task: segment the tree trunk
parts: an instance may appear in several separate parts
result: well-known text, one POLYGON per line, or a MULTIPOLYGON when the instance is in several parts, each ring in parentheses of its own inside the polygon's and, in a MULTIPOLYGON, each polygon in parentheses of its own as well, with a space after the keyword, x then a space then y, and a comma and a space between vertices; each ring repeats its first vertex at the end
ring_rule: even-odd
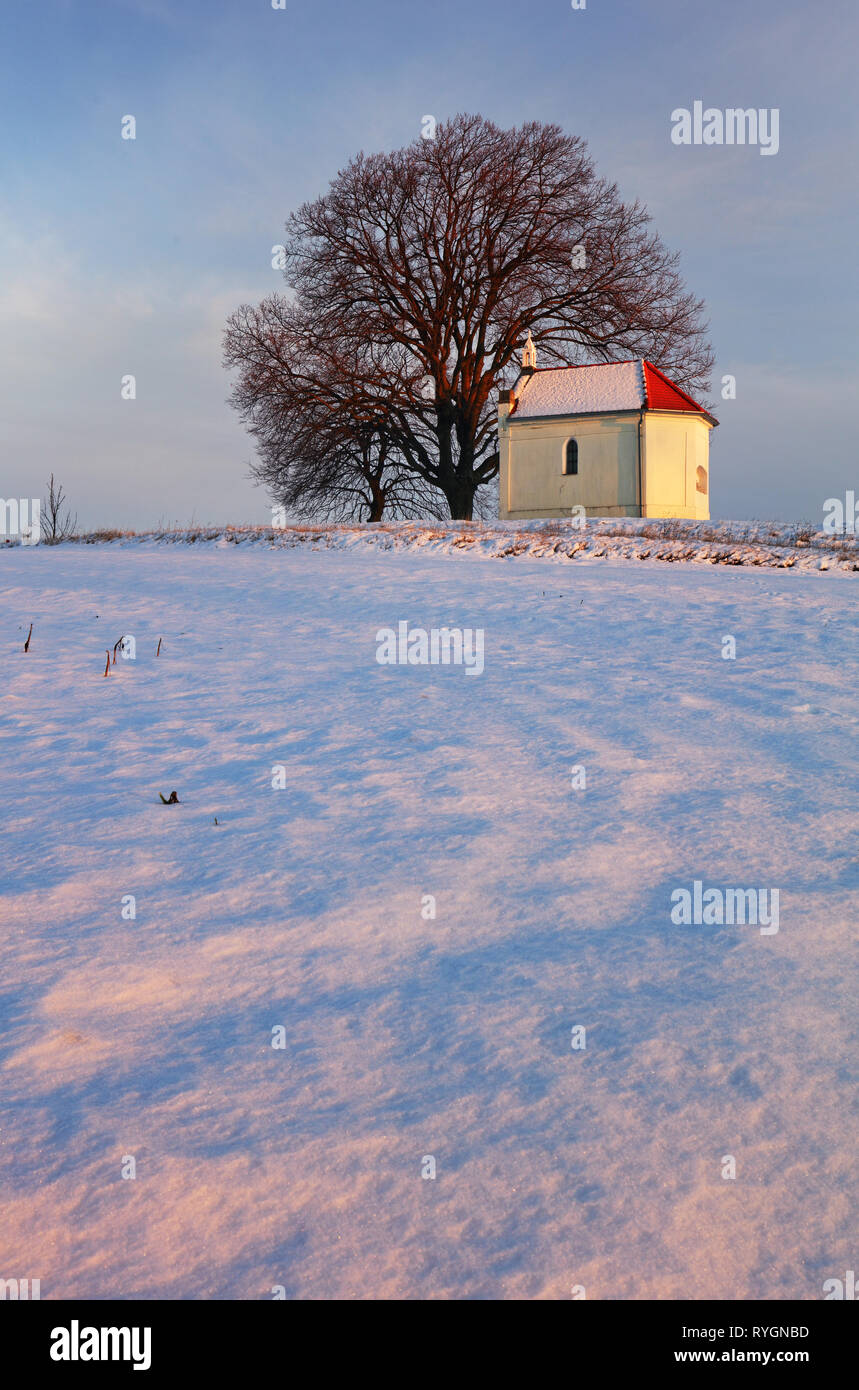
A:
POLYGON ((475 485, 472 466, 472 451, 463 437, 462 423, 457 421, 455 411, 450 401, 437 405, 438 421, 436 432, 439 453, 438 486, 445 496, 452 520, 472 520, 475 485), (455 463, 453 433, 456 428, 459 458, 455 463))
POLYGON ((450 511, 451 520, 472 520, 475 488, 470 479, 455 478, 444 490, 450 511))

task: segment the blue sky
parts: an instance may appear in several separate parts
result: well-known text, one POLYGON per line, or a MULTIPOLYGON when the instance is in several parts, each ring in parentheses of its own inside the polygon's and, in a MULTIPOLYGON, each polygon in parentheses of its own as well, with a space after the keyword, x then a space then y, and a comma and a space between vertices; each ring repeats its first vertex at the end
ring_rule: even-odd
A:
POLYGON ((422 116, 475 110, 505 126, 531 119, 553 121, 587 140, 600 172, 646 203, 666 244, 680 251, 686 284, 707 302, 717 360, 713 394, 721 424, 711 443, 713 516, 821 519, 824 500, 859 484, 853 425, 857 336, 855 63, 859 16, 854 0, 731 0, 699 7, 684 0, 591 0, 578 12, 565 0, 399 0, 287 0, 283 12, 260 0, 112 0, 108 3, 6 1, 0 18, 2 151, 0 155, 0 496, 36 496, 52 469, 62 479, 83 524, 141 527, 160 521, 265 521, 268 499, 246 478, 253 448, 225 401, 230 382, 220 363, 222 323, 233 308, 283 285, 270 260, 289 210, 319 193, 354 152, 396 148, 418 135, 422 116), (671 111, 699 100, 707 106, 780 109, 780 149, 773 157, 753 147, 677 146, 671 143, 671 111), (719 400, 720 378, 736 376, 737 400, 719 400), (120 139, 121 118, 135 116, 137 140, 120 139), (137 399, 121 400, 120 381, 135 375, 137 399))

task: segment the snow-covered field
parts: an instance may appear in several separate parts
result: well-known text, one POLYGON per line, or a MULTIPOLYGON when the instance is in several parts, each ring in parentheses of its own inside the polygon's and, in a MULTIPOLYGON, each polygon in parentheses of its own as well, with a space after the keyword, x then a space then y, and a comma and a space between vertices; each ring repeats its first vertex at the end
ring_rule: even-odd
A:
POLYGON ((568 1298, 581 1286, 589 1299, 822 1298, 822 1282, 856 1268, 856 941, 858 656, 853 575, 601 558, 598 564, 407 549, 239 546, 40 546, 0 553, 4 833, 0 986, 0 1278, 41 1278, 42 1297, 270 1298, 279 1285, 287 1297, 568 1298), (483 629, 485 669, 377 664, 376 631, 398 625, 483 629), (780 890, 779 930, 672 923, 671 893, 703 885, 780 890), (104 674, 105 651, 132 634, 137 654, 104 674))

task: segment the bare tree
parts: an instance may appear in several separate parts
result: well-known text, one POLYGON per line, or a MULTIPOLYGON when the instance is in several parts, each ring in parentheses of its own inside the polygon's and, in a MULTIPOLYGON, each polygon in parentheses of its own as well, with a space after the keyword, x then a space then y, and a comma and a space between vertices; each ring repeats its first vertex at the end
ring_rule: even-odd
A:
POLYGON ((45 544, 56 544, 74 535, 77 527, 77 513, 73 519, 66 503, 66 496, 61 484, 56 484, 52 472, 48 485, 48 498, 43 502, 40 517, 42 538, 45 544))
POLYGON ((366 387, 373 375, 365 346, 357 352, 350 345, 321 339, 313 325, 282 296, 273 295, 256 308, 245 306, 229 319, 224 344, 225 365, 239 368, 239 375, 230 399, 256 440, 259 460, 251 475, 265 485, 271 497, 287 509, 315 519, 380 521, 385 515, 408 519, 439 515, 444 501, 433 487, 407 467, 389 429, 384 401, 366 387))
MULTIPOLYGON (((712 364, 701 303, 684 290, 675 255, 663 247, 642 204, 622 202, 616 186, 597 177, 583 141, 554 126, 534 122, 506 131, 479 116, 460 115, 438 126, 435 135, 388 154, 357 156, 338 174, 322 197, 299 208, 287 222, 285 277, 294 290, 297 313, 319 343, 332 345, 359 373, 350 395, 379 406, 386 437, 406 469, 443 494, 453 518, 472 518, 476 492, 498 473, 498 445, 493 388, 510 380, 528 330, 549 363, 647 357, 690 391, 706 389, 712 364)), ((264 333, 273 300, 253 310, 245 306, 231 322, 234 329, 256 312, 263 316, 255 327, 264 333)), ((234 333, 231 365, 242 365, 242 343, 234 333)), ((273 370, 267 387, 280 389, 273 370)))

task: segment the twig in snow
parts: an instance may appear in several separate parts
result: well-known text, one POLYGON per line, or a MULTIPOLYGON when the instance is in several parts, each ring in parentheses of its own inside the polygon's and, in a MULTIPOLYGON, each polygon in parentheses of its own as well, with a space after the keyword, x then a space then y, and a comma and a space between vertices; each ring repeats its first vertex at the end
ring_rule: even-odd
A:
POLYGON ((159 638, 158 646, 156 652, 156 658, 160 653, 161 645, 163 639, 159 638))
POLYGON ((179 804, 179 797, 174 789, 170 794, 169 798, 164 798, 163 794, 159 793, 160 798, 162 803, 166 805, 179 804))
POLYGON ((33 628, 33 624, 31 621, 29 632, 23 649, 26 654, 29 650, 30 641, 32 634, 33 628))
POLYGON ((110 672, 110 654, 109 649, 106 653, 106 665, 104 673, 105 677, 109 676, 110 672))

